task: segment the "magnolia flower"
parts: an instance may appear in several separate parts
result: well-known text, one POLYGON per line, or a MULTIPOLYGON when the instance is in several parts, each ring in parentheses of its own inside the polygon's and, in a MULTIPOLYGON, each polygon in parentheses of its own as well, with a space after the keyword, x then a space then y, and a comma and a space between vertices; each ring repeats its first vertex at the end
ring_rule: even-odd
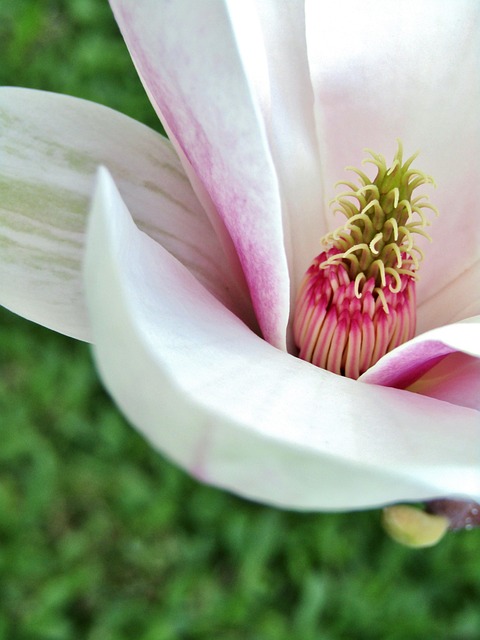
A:
POLYGON ((261 502, 299 509, 343 510, 446 496, 480 498, 480 298, 478 294, 480 251, 476 182, 480 174, 479 5, 468 0, 384 2, 251 1, 111 0, 112 8, 143 84, 170 137, 170 141, 121 114, 83 100, 20 88, 1 89, 1 303, 16 313, 67 335, 93 343, 96 363, 106 387, 127 417, 158 449, 201 480, 261 502), (436 179, 435 203, 442 214, 432 227, 433 243, 418 241, 425 254, 417 286, 417 335, 384 356, 355 381, 297 358, 292 334, 293 304, 306 269, 321 249, 320 238, 339 225, 328 204, 346 165, 359 164, 366 146, 392 158, 398 136, 410 153, 421 149, 421 167, 436 179), (89 200, 96 171, 96 186, 90 208, 89 200))

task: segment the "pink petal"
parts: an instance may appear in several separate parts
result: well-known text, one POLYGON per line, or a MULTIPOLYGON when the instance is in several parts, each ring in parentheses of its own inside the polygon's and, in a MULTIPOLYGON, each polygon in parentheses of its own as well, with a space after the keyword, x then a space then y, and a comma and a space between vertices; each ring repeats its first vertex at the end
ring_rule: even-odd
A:
POLYGON ((197 192, 224 242, 223 225, 234 246, 247 280, 257 317, 265 338, 280 348, 285 348, 285 335, 289 312, 289 278, 284 246, 279 188, 258 99, 244 70, 226 4, 178 1, 172 3, 164 1, 112 0, 113 10, 141 78, 175 145, 197 192))
POLYGON ((84 234, 94 175, 99 164, 104 164, 111 170, 138 224, 186 265, 196 277, 230 309, 254 326, 253 312, 247 294, 224 267, 225 257, 211 226, 190 185, 170 143, 152 130, 112 110, 83 100, 44 92, 15 88, 1 88, 0 93, 0 115, 9 125, 1 130, 2 154, 0 158, 0 178, 3 184, 0 205, 1 232, 3 241, 0 268, 1 287, 0 303, 17 313, 60 332, 85 340, 91 339, 85 308, 81 270, 84 247, 84 234))
POLYGON ((459 352, 455 352, 445 357, 436 365, 409 387, 408 390, 417 393, 480 411, 480 359, 459 352))
POLYGON ((461 322, 431 330, 398 347, 380 359, 377 363, 361 376, 359 380, 373 384, 378 384, 402 389, 407 388, 441 361, 445 356, 458 352, 462 352, 478 358, 480 357, 480 315, 461 322))
POLYGON ((95 356, 105 383, 124 412, 156 447, 202 480, 263 502, 303 509, 339 509, 363 507, 400 500, 415 500, 454 493, 480 497, 480 431, 477 411, 408 392, 361 383, 325 372, 272 347, 254 334, 214 298, 174 258, 135 227, 109 176, 102 170, 93 207, 87 244, 86 277, 89 310, 96 342, 95 356))

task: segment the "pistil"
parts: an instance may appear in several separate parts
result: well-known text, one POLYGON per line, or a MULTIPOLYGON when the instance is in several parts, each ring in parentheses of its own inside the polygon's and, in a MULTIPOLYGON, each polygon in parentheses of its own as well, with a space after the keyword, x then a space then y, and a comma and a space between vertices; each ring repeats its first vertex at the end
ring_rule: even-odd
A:
POLYGON ((370 156, 364 162, 372 163, 377 169, 377 174, 372 181, 361 169, 346 167, 356 173, 359 185, 349 181, 339 183, 349 188, 334 199, 335 209, 346 217, 346 223, 322 239, 325 249, 313 261, 306 273, 299 289, 294 316, 294 338, 301 358, 340 375, 357 378, 387 352, 413 337, 415 333, 415 287, 419 265, 424 255, 415 242, 417 234, 432 240, 424 228, 430 225, 424 209, 439 213, 424 194, 413 198, 413 191, 422 184, 434 184, 431 177, 410 167, 418 154, 413 155, 404 162, 401 142, 389 168, 384 157, 369 150, 370 156))

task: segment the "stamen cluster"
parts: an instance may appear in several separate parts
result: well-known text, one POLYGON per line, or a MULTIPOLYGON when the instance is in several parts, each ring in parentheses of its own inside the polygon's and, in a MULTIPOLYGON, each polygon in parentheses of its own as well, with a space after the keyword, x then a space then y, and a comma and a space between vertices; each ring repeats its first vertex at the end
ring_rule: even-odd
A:
POLYGON ((347 220, 345 224, 322 239, 327 249, 314 259, 303 280, 298 295, 294 319, 294 339, 300 351, 300 357, 330 371, 350 377, 357 378, 387 352, 413 337, 415 330, 415 284, 419 263, 425 256, 414 240, 415 234, 431 239, 424 229, 430 224, 425 215, 425 208, 438 212, 425 195, 413 197, 414 190, 422 184, 433 183, 432 177, 410 167, 417 154, 402 162, 402 147, 400 141, 392 165, 388 168, 384 157, 369 150, 371 157, 363 161, 373 163, 377 169, 377 176, 372 180, 361 170, 349 166, 359 177, 359 185, 349 182, 340 182, 350 190, 341 193, 332 201, 347 220))

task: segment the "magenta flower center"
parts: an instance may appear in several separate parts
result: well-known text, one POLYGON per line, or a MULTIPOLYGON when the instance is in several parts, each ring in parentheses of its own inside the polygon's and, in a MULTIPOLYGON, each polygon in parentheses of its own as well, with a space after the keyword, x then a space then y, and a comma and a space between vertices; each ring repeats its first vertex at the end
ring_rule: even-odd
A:
POLYGON ((349 182, 341 182, 350 189, 334 198, 337 208, 348 219, 345 224, 323 238, 326 249, 315 258, 306 273, 300 287, 295 308, 293 331, 300 358, 335 373, 356 379, 386 353, 414 336, 416 319, 415 289, 419 264, 423 257, 423 251, 414 243, 415 233, 430 239, 423 227, 430 226, 423 209, 427 208, 439 213, 424 194, 413 198, 413 191, 420 185, 433 182, 432 178, 410 167, 417 154, 402 162, 402 147, 400 142, 392 164, 388 169, 384 157, 369 150, 372 157, 364 160, 377 166, 377 176, 372 180, 359 169, 351 168, 359 177, 359 185, 349 182))

